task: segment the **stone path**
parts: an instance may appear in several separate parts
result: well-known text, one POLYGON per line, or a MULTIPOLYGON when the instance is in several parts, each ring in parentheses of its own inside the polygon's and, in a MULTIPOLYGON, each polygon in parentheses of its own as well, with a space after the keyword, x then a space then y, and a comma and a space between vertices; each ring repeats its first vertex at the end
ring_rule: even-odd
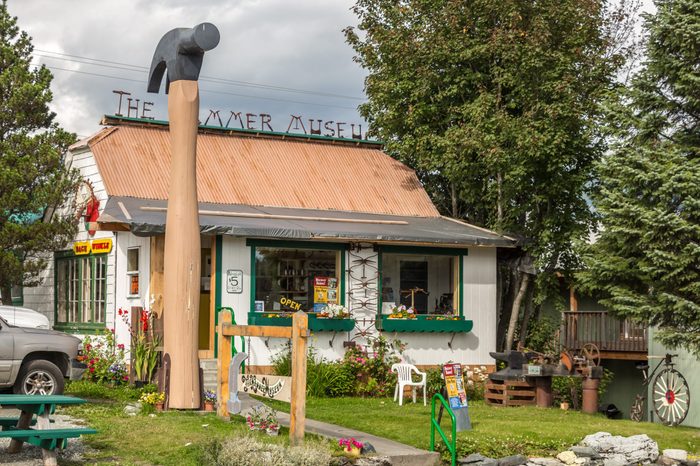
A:
MULTIPOLYGON (((363 432, 306 418, 305 432, 311 433, 334 439, 347 438, 352 437, 364 443, 368 442, 375 448, 377 456, 388 457, 393 466, 431 466, 439 464, 439 453, 426 451, 391 440, 363 432)), ((256 405, 262 402, 251 398, 246 394, 241 393, 242 410, 243 414, 256 405)), ((289 413, 278 412, 278 419, 282 425, 289 427, 289 413)))

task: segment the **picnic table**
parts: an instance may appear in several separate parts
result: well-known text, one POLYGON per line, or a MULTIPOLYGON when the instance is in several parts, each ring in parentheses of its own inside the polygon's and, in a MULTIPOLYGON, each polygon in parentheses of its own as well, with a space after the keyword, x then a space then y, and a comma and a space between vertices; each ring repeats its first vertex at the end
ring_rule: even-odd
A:
POLYGON ((93 434, 97 432, 94 428, 51 428, 51 416, 55 411, 57 405, 74 405, 86 403, 84 399, 61 395, 8 395, 0 394, 0 405, 4 408, 13 407, 21 411, 19 417, 0 417, 0 438, 10 438, 11 442, 6 453, 16 453, 20 451, 24 442, 41 447, 45 466, 57 466, 56 448, 66 448, 68 438, 75 438, 85 434, 93 434))

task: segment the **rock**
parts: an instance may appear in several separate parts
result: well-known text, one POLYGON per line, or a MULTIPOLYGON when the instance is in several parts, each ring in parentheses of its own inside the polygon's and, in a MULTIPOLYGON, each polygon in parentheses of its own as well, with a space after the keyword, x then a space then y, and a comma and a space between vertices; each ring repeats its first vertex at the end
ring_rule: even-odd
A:
POLYGON ((584 466, 582 465, 587 465, 592 462, 590 458, 586 457, 576 457, 575 461, 574 462, 575 465, 579 465, 584 466))
POLYGON ((578 457, 581 458, 598 458, 599 456, 597 452, 593 448, 586 446, 574 446, 569 449, 578 457))
POLYGON ((684 462, 688 460, 688 452, 684 450, 680 449, 664 449, 663 452, 663 456, 679 461, 683 461, 684 462))
POLYGON ((566 451, 559 453, 556 458, 563 463, 569 465, 574 464, 576 459, 577 459, 577 455, 572 451, 566 451))
POLYGON ((141 412, 142 408, 142 404, 140 402, 137 402, 133 403, 128 403, 124 408, 124 413, 128 415, 135 415, 141 412))
POLYGON ((644 434, 627 437, 615 436, 605 432, 600 432, 585 437, 581 443, 582 446, 586 446, 591 448, 602 457, 603 460, 610 460, 610 466, 614 463, 624 465, 628 464, 649 463, 656 461, 658 457, 658 445, 650 438, 644 434))
POLYGON ((603 466, 626 466, 628 463, 624 455, 616 454, 615 454, 608 457, 603 460, 603 466))
POLYGON ((554 458, 529 458, 527 465, 530 466, 534 465, 537 466, 561 466, 565 464, 554 458))
POLYGON ((680 464, 680 461, 674 459, 664 454, 661 454, 656 461, 656 465, 657 464, 664 466, 675 466, 680 464))
POLYGON ((482 455, 477 453, 471 454, 466 457, 461 458, 457 460, 457 463, 461 465, 478 466, 498 466, 498 460, 493 459, 482 455))
POLYGON ((369 453, 376 453, 376 449, 375 448, 372 444, 368 442, 364 442, 363 445, 361 452, 364 454, 369 453))
POLYGON ((371 457, 367 458, 361 458, 355 461, 354 466, 391 466, 392 464, 388 457, 371 457))
POLYGON ((699 462, 694 460, 688 460, 684 462, 683 461, 684 466, 698 466, 699 464, 699 462))
POLYGON ((502 458, 498 460, 498 466, 520 466, 524 464, 529 460, 523 455, 512 455, 514 456, 509 456, 502 458))

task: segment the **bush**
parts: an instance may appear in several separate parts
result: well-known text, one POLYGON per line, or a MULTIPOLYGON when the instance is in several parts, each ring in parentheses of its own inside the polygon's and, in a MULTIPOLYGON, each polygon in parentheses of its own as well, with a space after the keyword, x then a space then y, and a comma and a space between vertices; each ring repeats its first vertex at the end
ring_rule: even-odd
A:
POLYGON ((65 392, 67 394, 81 398, 92 399, 98 399, 122 401, 126 402, 138 400, 144 390, 132 388, 126 385, 114 387, 110 387, 101 383, 94 382, 86 380, 68 381, 65 392))
POLYGON ((526 347, 530 350, 548 354, 558 355, 560 351, 559 346, 559 323, 552 318, 544 317, 537 320, 530 321, 526 342, 526 347))
MULTIPOLYGON (((311 397, 337 397, 349 395, 353 393, 354 380, 353 375, 342 363, 329 361, 324 358, 319 358, 313 348, 309 348, 307 358, 307 395, 311 397)), ((284 350, 277 354, 272 360, 273 370, 276 375, 288 376, 291 375, 291 350, 288 345, 284 350)))
MULTIPOLYGON (((583 378, 576 376, 567 376, 563 377, 552 377, 552 388, 554 401, 555 405, 566 402, 572 407, 576 407, 580 406, 583 378), (574 394, 578 399, 575 404, 573 398, 574 394)), ((599 399, 602 399, 614 377, 614 372, 604 368, 602 378, 598 390, 599 399)))
POLYGON ((220 441, 214 441, 204 448, 200 461, 201 464, 216 466, 265 466, 269 465, 292 466, 327 466, 331 460, 331 455, 328 448, 320 443, 316 443, 307 441, 304 446, 296 447, 285 447, 281 445, 264 443, 255 435, 250 434, 242 437, 231 438, 220 441))
MULTIPOLYGON (((463 373, 463 381, 468 400, 472 401, 484 399, 485 385, 488 379, 487 369, 484 365, 473 369, 467 368, 463 373)), ((442 366, 427 370, 426 383, 427 393, 430 398, 436 393, 440 393, 444 387, 444 380, 442 377, 442 366)))
POLYGON ((83 355, 78 358, 89 367, 84 374, 82 379, 94 382, 105 383, 116 385, 126 384, 128 381, 128 374, 125 361, 125 350, 123 344, 117 344, 113 330, 107 330, 100 336, 96 337, 86 336, 83 341, 82 346, 83 355))

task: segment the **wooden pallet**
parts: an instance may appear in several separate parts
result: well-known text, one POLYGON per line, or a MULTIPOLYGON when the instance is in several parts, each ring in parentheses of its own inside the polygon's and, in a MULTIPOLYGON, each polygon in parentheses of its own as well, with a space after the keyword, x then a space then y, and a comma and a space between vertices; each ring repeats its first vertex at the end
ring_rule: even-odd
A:
POLYGON ((486 402, 490 405, 501 406, 513 406, 536 405, 536 398, 535 385, 527 381, 513 380, 503 382, 497 381, 490 381, 486 384, 485 397, 486 402))

